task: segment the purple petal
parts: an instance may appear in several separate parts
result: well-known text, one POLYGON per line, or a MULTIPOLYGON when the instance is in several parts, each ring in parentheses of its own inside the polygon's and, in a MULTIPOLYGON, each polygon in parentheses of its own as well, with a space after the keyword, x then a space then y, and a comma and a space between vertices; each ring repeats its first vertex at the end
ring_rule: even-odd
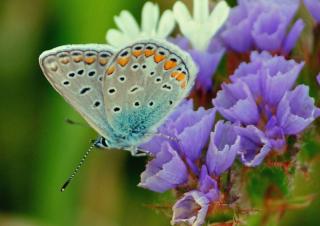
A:
POLYGON ((235 127, 235 129, 238 134, 241 138, 241 150, 239 154, 243 163, 247 166, 254 167, 260 165, 263 160, 266 156, 271 150, 271 146, 272 146, 270 142, 263 132, 254 126, 248 126, 244 128, 242 127, 235 127))
POLYGON ((218 185, 217 183, 208 173, 207 167, 204 164, 201 169, 201 172, 199 181, 199 188, 197 189, 203 193, 204 193, 210 202, 215 201, 219 199, 219 195, 220 193, 218 189, 218 185))
POLYGON ((304 0, 304 3, 308 10, 315 20, 319 23, 320 21, 320 1, 318 0, 304 0))
POLYGON ((268 122, 266 126, 265 127, 265 133, 266 135, 270 140, 271 145, 273 150, 277 150, 281 151, 284 147, 286 144, 286 138, 283 130, 278 124, 277 118, 273 116, 268 122))
POLYGON ((187 193, 185 193, 183 197, 175 203, 176 204, 172 207, 173 211, 173 216, 171 221, 171 225, 173 225, 181 223, 186 223, 193 226, 201 226, 204 224, 208 209, 209 205, 209 201, 203 193, 195 190, 194 190, 187 193))
POLYGON ((283 41, 286 31, 287 25, 287 21, 285 17, 278 11, 268 11, 270 12, 265 12, 260 15, 255 23, 253 27, 252 36, 255 42, 257 47, 262 50, 273 51, 279 50, 283 41))
POLYGON ((213 175, 218 176, 224 172, 231 166, 235 159, 236 155, 240 150, 240 138, 235 132, 233 126, 228 122, 224 123, 223 121, 218 121, 215 127, 215 131, 211 134, 209 147, 207 153, 206 160, 206 164, 208 167, 210 174, 215 174, 213 175))
POLYGON ((199 69, 197 80, 198 85, 206 90, 210 90, 212 87, 212 78, 217 68, 224 53, 224 49, 223 48, 219 48, 213 52, 202 52, 195 50, 190 50, 188 51, 191 55, 194 60, 197 64, 199 69))
POLYGON ((284 53, 288 54, 295 46, 303 30, 305 25, 302 19, 298 19, 300 20, 297 20, 291 29, 286 38, 284 43, 283 48, 284 53))
POLYGON ((316 77, 316 79, 319 85, 320 85, 320 72, 316 77))
POLYGON ((246 124, 256 124, 259 119, 259 115, 257 106, 248 86, 244 82, 240 81, 230 84, 223 84, 222 89, 217 93, 217 97, 213 100, 213 104, 222 115, 227 119, 233 122, 240 122, 246 124))
POLYGON ((279 102, 285 93, 287 91, 292 88, 296 80, 304 65, 304 63, 299 64, 292 60, 288 61, 281 57, 274 57, 265 63, 264 69, 261 73, 261 78, 260 82, 262 95, 265 103, 267 103, 272 106, 276 106, 279 102))
POLYGON ((314 121, 317 113, 317 109, 314 104, 314 99, 309 96, 309 87, 304 85, 299 85, 292 91, 288 91, 282 99, 279 105, 277 113, 277 117, 279 121, 281 126, 286 134, 291 135, 300 133, 303 130, 314 121))
POLYGON ((156 192, 163 192, 170 189, 174 188, 179 185, 185 183, 188 175, 186 166, 177 153, 168 143, 162 143, 161 151, 157 153, 156 158, 148 162, 146 169, 141 175, 141 181, 139 184, 139 186, 143 187, 156 192))
POLYGON ((211 109, 213 110, 207 110, 205 115, 203 115, 199 122, 198 122, 191 126, 184 129, 182 133, 178 135, 178 138, 182 147, 182 150, 185 154, 190 160, 194 160, 198 159, 201 155, 202 150, 206 144, 209 138, 209 135, 214 123, 215 115, 215 110, 211 109))

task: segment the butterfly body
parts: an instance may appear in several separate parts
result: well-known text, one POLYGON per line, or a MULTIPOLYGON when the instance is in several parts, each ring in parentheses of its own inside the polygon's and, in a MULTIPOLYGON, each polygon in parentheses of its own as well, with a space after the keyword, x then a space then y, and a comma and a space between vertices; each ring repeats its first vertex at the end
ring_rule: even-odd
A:
POLYGON ((111 47, 104 45, 73 45, 63 46, 44 52, 40 57, 40 64, 43 71, 50 82, 55 88, 84 118, 104 139, 105 145, 100 142, 102 147, 130 150, 132 153, 136 153, 136 147, 151 137, 156 131, 159 126, 189 92, 194 82, 196 69, 190 56, 171 43, 148 40, 135 43, 115 52, 111 47))

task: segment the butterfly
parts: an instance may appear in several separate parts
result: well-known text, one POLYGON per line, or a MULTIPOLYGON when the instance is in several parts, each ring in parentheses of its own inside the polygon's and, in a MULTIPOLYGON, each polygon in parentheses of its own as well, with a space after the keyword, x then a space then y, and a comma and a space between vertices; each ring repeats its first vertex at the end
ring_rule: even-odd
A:
POLYGON ((39 58, 41 68, 45 76, 57 92, 61 94, 68 103, 75 108, 94 130, 101 136, 95 142, 96 147, 128 150, 133 155, 137 155, 139 145, 145 142, 156 134, 157 129, 175 108, 189 93, 194 84, 197 69, 190 55, 172 43, 152 39, 137 41, 119 50, 114 49, 108 45, 96 44, 65 45, 43 52, 39 58))

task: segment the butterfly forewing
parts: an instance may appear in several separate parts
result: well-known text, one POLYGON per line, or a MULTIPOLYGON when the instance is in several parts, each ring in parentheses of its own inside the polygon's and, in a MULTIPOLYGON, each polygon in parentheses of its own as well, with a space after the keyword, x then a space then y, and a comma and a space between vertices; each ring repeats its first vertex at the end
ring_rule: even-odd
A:
POLYGON ((167 42, 160 42, 154 41, 143 41, 136 43, 124 48, 114 55, 106 70, 106 74, 104 78, 103 88, 106 114, 109 124, 115 131, 132 140, 131 146, 147 133, 151 133, 156 130, 158 125, 161 124, 166 117, 181 101, 189 92, 194 83, 196 72, 196 68, 190 56, 175 46, 167 42))
POLYGON ((108 129, 108 125, 105 114, 102 86, 103 77, 108 63, 113 54, 113 50, 109 45, 88 44, 83 45, 69 45, 61 46, 51 50, 42 53, 39 59, 42 70, 46 77, 52 85, 85 119, 99 134, 106 137, 108 129))

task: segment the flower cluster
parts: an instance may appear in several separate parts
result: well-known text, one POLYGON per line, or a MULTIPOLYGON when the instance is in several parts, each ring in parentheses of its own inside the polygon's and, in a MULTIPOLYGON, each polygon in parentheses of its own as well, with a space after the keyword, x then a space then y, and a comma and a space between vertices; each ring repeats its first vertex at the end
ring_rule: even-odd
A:
POLYGON ((287 54, 292 50, 304 27, 304 23, 301 19, 297 20, 288 32, 290 24, 299 6, 299 0, 249 0, 240 0, 238 5, 231 11, 229 19, 224 30, 221 35, 223 40, 227 47, 234 51, 241 53, 256 49, 282 53, 287 54))
POLYGON ((286 136, 300 133, 304 129, 317 118, 318 110, 314 105, 314 99, 308 96, 309 88, 304 85, 300 85, 292 89, 304 64, 302 63, 297 63, 293 60, 287 60, 281 56, 272 57, 269 53, 265 52, 260 53, 252 52, 250 63, 242 63, 231 77, 231 83, 222 85, 222 90, 218 92, 217 97, 213 100, 213 104, 222 115, 230 121, 238 124, 236 131, 241 137, 241 159, 247 166, 256 166, 260 164, 265 157, 271 150, 280 151, 284 149, 286 144, 286 136))
POLYGON ((240 147, 240 137, 236 134, 233 125, 228 122, 218 121, 213 132, 211 132, 215 118, 215 109, 204 110, 202 107, 197 110, 193 110, 193 104, 191 100, 182 104, 170 117, 164 125, 159 128, 159 132, 164 136, 156 136, 146 144, 142 145, 142 148, 150 151, 156 157, 147 164, 146 169, 142 174, 140 186, 157 192, 163 192, 169 189, 178 189, 182 188, 186 191, 176 203, 173 207, 173 213, 172 224, 184 222, 194 225, 202 225, 204 221, 210 206, 221 199, 218 180, 219 176, 229 168, 232 164, 240 147), (178 140, 168 140, 166 136, 176 137, 178 140), (209 147, 203 150, 209 140, 209 147))

